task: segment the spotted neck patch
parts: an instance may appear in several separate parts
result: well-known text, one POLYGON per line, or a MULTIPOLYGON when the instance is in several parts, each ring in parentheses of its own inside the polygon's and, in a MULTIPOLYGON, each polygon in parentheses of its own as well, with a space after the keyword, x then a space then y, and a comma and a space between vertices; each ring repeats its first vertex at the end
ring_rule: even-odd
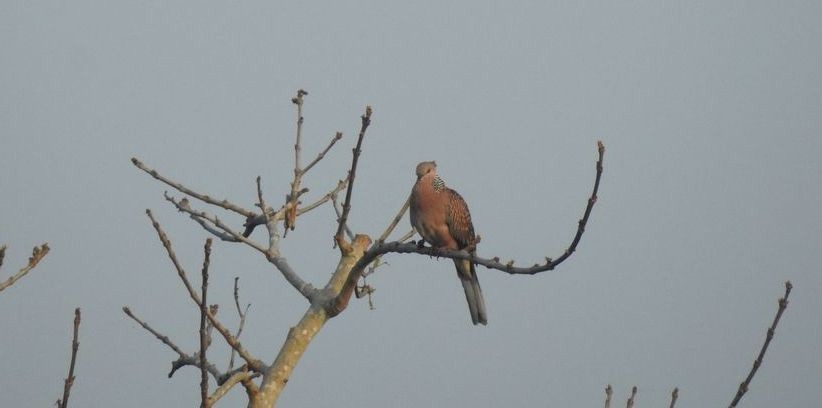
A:
POLYGON ((433 188, 436 192, 440 192, 445 188, 445 184, 443 180, 437 175, 438 176, 435 176, 432 182, 432 186, 433 188))

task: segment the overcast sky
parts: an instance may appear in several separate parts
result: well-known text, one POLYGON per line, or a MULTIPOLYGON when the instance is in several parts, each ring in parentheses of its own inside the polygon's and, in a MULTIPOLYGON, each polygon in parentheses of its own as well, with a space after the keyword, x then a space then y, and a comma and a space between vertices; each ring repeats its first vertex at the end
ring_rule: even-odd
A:
MULTIPOLYGON (((633 384, 639 387, 637 407, 667 406, 672 387, 680 387, 679 407, 728 405, 758 351, 788 279, 796 286, 788 309, 743 406, 816 406, 822 369, 822 275, 822 182, 822 36, 820 3, 811 1, 581 2, 524 2, 504 5, 488 2, 221 2, 2 1, 0 7, 0 242, 10 246, 0 278, 22 267, 33 246, 47 241, 53 250, 32 273, 0 295, 0 407, 50 406, 60 395, 68 363, 73 307, 83 308, 73 407, 193 406, 198 402, 199 372, 191 367, 166 378, 174 354, 121 313, 124 304, 191 353, 197 346, 198 313, 178 279, 143 211, 152 208, 192 276, 198 272, 206 233, 163 201, 165 187, 130 165, 133 155, 182 183, 250 208, 255 200, 254 178, 260 174, 269 203, 282 203, 292 173, 295 112, 290 100, 298 88, 306 88, 304 156, 313 157, 339 129, 346 137, 305 179, 309 199, 320 196, 344 176, 364 106, 373 105, 374 114, 361 159, 350 223, 356 231, 377 236, 407 197, 418 161, 437 160, 441 177, 468 201, 481 241, 479 255, 529 264, 560 255, 571 240, 593 182, 597 139, 607 146, 600 196, 576 253, 556 271, 525 277, 479 268, 490 325, 473 327, 451 261, 396 254, 372 278, 376 311, 360 300, 324 327, 292 375, 279 406, 599 407, 610 382, 621 405, 633 384)), ((209 299, 220 304, 224 323, 236 328, 231 296, 233 277, 240 276, 241 302, 252 304, 242 341, 255 355, 269 363, 308 305, 257 252, 236 244, 214 243, 209 299)), ((333 210, 324 207, 303 218, 282 245, 285 255, 303 277, 322 286, 339 258, 330 241, 335 229, 333 210)), ((209 353, 225 366, 229 349, 217 340, 209 353)), ((236 388, 222 405, 243 406, 246 395, 236 388)), ((218 212, 222 219, 239 227, 243 220, 218 212)))

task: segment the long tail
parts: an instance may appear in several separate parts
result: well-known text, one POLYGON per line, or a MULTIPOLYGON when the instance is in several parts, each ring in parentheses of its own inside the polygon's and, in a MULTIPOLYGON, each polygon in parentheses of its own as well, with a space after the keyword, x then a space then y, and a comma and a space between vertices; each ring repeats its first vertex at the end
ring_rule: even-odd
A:
POLYGON ((455 259, 454 261, 457 271, 458 276, 463 286, 472 321, 474 325, 480 324, 487 325, 487 315, 483 296, 476 272, 474 264, 467 260, 459 260, 455 259))

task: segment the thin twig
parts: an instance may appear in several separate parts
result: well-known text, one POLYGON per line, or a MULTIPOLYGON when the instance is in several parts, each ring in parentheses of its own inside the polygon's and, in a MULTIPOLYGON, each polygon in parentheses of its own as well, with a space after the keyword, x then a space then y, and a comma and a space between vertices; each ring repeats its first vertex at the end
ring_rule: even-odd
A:
POLYGON ((79 348, 78 333, 81 320, 81 313, 80 308, 75 308, 75 315, 73 325, 73 329, 72 350, 68 375, 65 380, 62 399, 57 400, 57 405, 61 408, 67 408, 71 389, 74 383, 75 379, 74 371, 76 362, 77 353, 79 348))
POLYGON ((295 157, 294 164, 294 178, 291 184, 291 192, 288 194, 285 206, 285 215, 284 236, 286 236, 289 230, 294 230, 297 214, 297 209, 301 192, 300 186, 302 177, 302 173, 300 165, 301 143, 301 139, 302 127, 304 120, 302 113, 303 99, 308 93, 302 89, 298 89, 296 97, 292 98, 292 102, 297 106, 297 115, 296 138, 294 146, 295 157))
MULTIPOLYGON (((336 215, 336 219, 339 223, 342 214, 337 201, 337 196, 336 194, 331 197, 332 205, 336 215)), ((354 234, 347 224, 344 229, 347 236, 349 240, 354 240, 354 234)))
POLYGON ((774 336, 776 328, 783 313, 787 307, 788 303, 788 298, 793 287, 791 281, 785 281, 785 293, 783 297, 778 300, 778 309, 771 326, 767 330, 766 338, 752 367, 746 378, 740 385, 736 394, 729 407, 735 407, 748 390, 751 381, 761 365, 765 354, 770 343, 774 336))
POLYGON ((633 386, 632 389, 631 395, 627 401, 626 406, 626 408, 633 408, 635 400, 636 395, 638 390, 636 386, 633 386))
POLYGON ((407 241, 411 238, 413 237, 416 232, 412 229, 398 239, 397 241, 403 243, 407 241))
POLYGON ((170 186, 179 192, 198 199, 206 203, 214 205, 247 217, 252 217, 256 214, 254 212, 243 208, 226 200, 218 200, 213 198, 208 195, 202 194, 190 189, 179 183, 165 177, 155 170, 148 167, 136 158, 132 158, 131 160, 134 165, 158 180, 170 186))
MULTIPOLYGON (((32 255, 28 260, 28 264, 6 280, 0 283, 0 292, 13 285, 17 281, 23 277, 37 265, 48 253, 51 250, 46 242, 40 246, 35 246, 32 251, 32 255)), ((0 266, 2 266, 2 262, 5 255, 6 245, 0 247, 0 266)))
MULTIPOLYGON (((239 290, 238 285, 239 277, 235 277, 234 284, 234 298, 236 309, 240 318, 238 329, 235 335, 235 338, 239 339, 245 324, 247 314, 251 305, 249 302, 246 306, 245 311, 241 309, 239 301, 239 290)), ((230 370, 233 368, 235 355, 236 353, 234 349, 232 349, 228 368, 230 370)))
POLYGON ((610 408, 613 390, 610 384, 608 384, 605 389, 606 397, 605 401, 604 408, 610 408))
POLYGON ((145 322, 137 317, 133 313, 128 306, 124 306, 122 309, 125 314, 142 326, 142 327, 153 335, 164 344, 170 348, 182 358, 189 358, 188 354, 182 351, 169 337, 158 332, 145 322))
POLYGON ((329 144, 325 147, 323 151, 320 152, 316 158, 302 169, 301 168, 301 173, 304 174, 306 173, 315 165, 321 160, 322 160, 327 153, 338 141, 342 139, 343 135, 342 132, 336 132, 332 138, 329 144))
MULTIPOLYGON (((410 206, 410 194, 409 196, 401 208, 387 228, 384 231, 377 240, 378 244, 384 242, 401 220, 407 210, 410 206)), ((398 240, 401 242, 403 240, 398 240)))
POLYGON ((308 205, 303 206, 298 209, 297 214, 299 216, 312 210, 327 202, 337 195, 341 190, 347 186, 348 177, 342 180, 339 180, 337 186, 336 186, 322 197, 314 202, 308 205))
POLYGON ((353 155, 352 164, 348 176, 348 183, 345 200, 343 206, 343 212, 338 223, 338 229, 335 235, 335 242, 339 243, 343 241, 343 232, 347 222, 351 206, 352 194, 358 160, 361 150, 362 142, 366 131, 371 122, 372 107, 367 106, 364 115, 361 116, 361 127, 356 146, 353 150, 353 155))
MULTIPOLYGON (((262 210, 263 217, 265 221, 266 228, 269 236, 269 243, 267 251, 268 256, 274 256, 277 252, 277 245, 279 238, 276 226, 276 221, 268 212, 266 203, 264 199, 261 184, 261 178, 259 175, 256 179, 256 183, 258 199, 258 204, 262 210)), ((246 233, 242 234, 247 237, 246 233)))
POLYGON ((678 398, 678 388, 674 388, 674 389, 671 394, 671 401, 669 407, 670 408, 675 408, 675 405, 678 398))
POLYGON ((200 339, 200 350, 199 354, 201 375, 201 381, 200 385, 201 391, 201 408, 207 408, 211 405, 208 404, 208 377, 206 368, 206 353, 208 346, 206 326, 208 310, 207 301, 208 275, 208 270, 210 262, 212 239, 208 238, 205 243, 204 248, 204 258, 202 270, 201 300, 200 307, 200 327, 199 331, 200 339))

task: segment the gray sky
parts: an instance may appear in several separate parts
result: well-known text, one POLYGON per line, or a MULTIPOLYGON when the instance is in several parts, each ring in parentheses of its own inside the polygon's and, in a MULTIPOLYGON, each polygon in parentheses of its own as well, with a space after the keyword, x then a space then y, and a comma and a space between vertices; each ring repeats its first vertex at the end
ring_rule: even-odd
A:
MULTIPOLYGON (((343 177, 364 105, 375 109, 359 169, 351 225, 360 233, 379 234, 410 192, 416 162, 435 159, 444 180, 468 200, 481 241, 479 253, 528 264, 560 255, 572 237, 593 180, 597 138, 607 147, 600 197, 577 253, 557 270, 532 277, 515 277, 479 268, 489 314, 489 327, 473 328, 452 263, 418 256, 395 256, 369 281, 376 287, 374 312, 361 300, 328 324, 310 347, 280 400, 280 406, 474 406, 600 406, 608 382, 621 402, 635 383, 640 389, 636 406, 664 406, 674 385, 679 387, 682 408, 727 405, 756 355, 788 278, 796 285, 791 302, 744 406, 815 406, 822 371, 820 278, 822 139, 822 32, 818 2, 534 2, 503 6, 485 2, 372 2, 315 4, 256 2, 0 2, 0 242, 10 246, 0 277, 18 270, 34 245, 47 241, 54 250, 34 272, 0 295, 0 406, 48 406, 59 397, 67 365, 73 307, 83 307, 80 350, 73 406, 190 406, 197 400, 199 373, 189 367, 166 379, 173 353, 122 315, 124 304, 189 351, 196 349, 198 317, 143 212, 152 207, 192 275, 198 272, 205 233, 161 199, 165 188, 129 164, 132 156, 197 189, 250 207, 255 199, 254 177, 262 175, 269 203, 282 201, 291 175, 294 113, 290 99, 299 87, 307 89, 304 154, 311 157, 340 129, 346 138, 304 181, 316 198, 343 177)), ((219 241, 214 247, 210 300, 221 303, 226 324, 237 325, 230 311, 232 277, 240 276, 242 301, 252 303, 243 344, 269 362, 307 304, 256 252, 219 241)), ((339 255, 330 245, 335 224, 329 207, 303 218, 282 248, 293 266, 316 285, 325 283, 339 255)), ((241 405, 246 397, 237 389, 223 405, 241 405)), ((227 361, 227 348, 219 344, 211 353, 227 361)))

